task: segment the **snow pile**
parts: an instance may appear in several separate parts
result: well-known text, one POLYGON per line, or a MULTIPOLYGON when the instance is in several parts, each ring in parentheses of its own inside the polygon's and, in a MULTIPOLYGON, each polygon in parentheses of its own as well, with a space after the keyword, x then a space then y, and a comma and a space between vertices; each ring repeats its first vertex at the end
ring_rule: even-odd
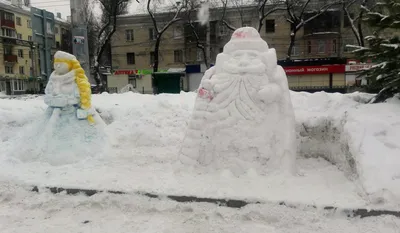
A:
POLYGON ((400 119, 396 116, 400 115, 400 100, 394 99, 384 104, 364 104, 370 99, 372 95, 357 93, 344 95, 340 94, 329 94, 323 92, 314 94, 304 93, 291 93, 297 96, 293 98, 301 143, 300 153, 304 156, 322 157, 334 164, 344 172, 349 179, 359 182, 367 196, 368 201, 372 203, 389 203, 393 202, 400 203, 400 178, 399 174, 400 160, 400 144, 397 139, 400 135, 400 119))
POLYGON ((128 92, 123 94, 102 94, 93 96, 93 104, 108 125, 105 130, 111 140, 111 150, 101 152, 97 156, 74 163, 55 166, 38 161, 24 162, 8 156, 8 151, 20 140, 16 135, 27 130, 27 126, 36 124, 45 109, 42 97, 31 99, 0 99, 0 175, 2 179, 18 181, 27 184, 134 191, 141 190, 158 193, 204 196, 219 198, 224 197, 257 200, 279 201, 286 200, 291 202, 321 205, 334 205, 343 207, 370 206, 398 209, 400 193, 399 174, 400 161, 398 148, 400 144, 398 141, 400 104, 394 102, 370 105, 364 103, 368 96, 359 93, 347 95, 319 93, 312 94, 291 92, 291 97, 295 111, 299 136, 301 154, 297 159, 298 167, 303 176, 287 176, 276 174, 272 176, 261 176, 251 172, 238 177, 227 171, 203 173, 198 170, 182 166, 178 162, 178 154, 193 108, 196 93, 182 93, 178 95, 165 94, 154 96, 128 92), (354 162, 353 170, 357 172, 358 177, 346 171, 347 158, 341 151, 348 151, 354 162), (337 152, 326 155, 331 149, 337 152), (323 147, 318 147, 318 143, 325 143, 323 147), (324 156, 331 161, 325 161, 324 156))
POLYGON ((266 42, 262 40, 257 30, 251 27, 244 27, 235 30, 230 41, 225 45, 223 53, 218 54, 215 66, 208 70, 201 81, 194 109, 182 147, 180 158, 183 163, 194 166, 199 165, 206 166, 212 170, 218 170, 227 169, 237 176, 252 170, 260 174, 275 172, 295 174, 296 145, 295 124, 293 108, 291 103, 287 79, 283 68, 277 65, 277 59, 275 50, 269 48, 266 42))

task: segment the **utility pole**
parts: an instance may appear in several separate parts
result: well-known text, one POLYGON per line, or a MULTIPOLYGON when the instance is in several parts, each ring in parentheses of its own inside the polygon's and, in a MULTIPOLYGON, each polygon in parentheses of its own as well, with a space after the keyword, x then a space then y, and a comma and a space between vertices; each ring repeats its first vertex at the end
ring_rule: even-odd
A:
POLYGON ((89 52, 87 32, 87 23, 85 19, 84 12, 84 1, 80 0, 70 0, 71 13, 72 29, 72 39, 73 53, 79 61, 81 65, 84 70, 86 75, 89 79, 90 83, 93 83, 93 80, 91 76, 89 58, 89 52))

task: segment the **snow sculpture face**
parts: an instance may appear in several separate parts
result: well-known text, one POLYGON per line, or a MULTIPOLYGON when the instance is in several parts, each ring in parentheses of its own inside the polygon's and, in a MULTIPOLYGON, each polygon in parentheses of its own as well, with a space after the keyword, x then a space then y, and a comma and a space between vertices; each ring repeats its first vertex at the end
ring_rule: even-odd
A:
POLYGON ((55 72, 59 75, 63 75, 69 72, 70 70, 69 65, 65 62, 56 62, 58 61, 54 62, 54 68, 55 72))
POLYGON ((254 28, 248 27, 244 27, 239 30, 235 31, 230 41, 225 45, 223 53, 219 54, 217 57, 217 69, 221 72, 230 74, 259 73, 264 73, 267 67, 266 54, 269 50, 268 45, 259 35, 259 34, 254 28))
POLYGON ((263 54, 257 51, 247 50, 238 50, 227 56, 229 57, 228 58, 222 65, 224 69, 225 72, 233 74, 242 73, 260 73, 266 69, 266 65, 263 62, 263 54))

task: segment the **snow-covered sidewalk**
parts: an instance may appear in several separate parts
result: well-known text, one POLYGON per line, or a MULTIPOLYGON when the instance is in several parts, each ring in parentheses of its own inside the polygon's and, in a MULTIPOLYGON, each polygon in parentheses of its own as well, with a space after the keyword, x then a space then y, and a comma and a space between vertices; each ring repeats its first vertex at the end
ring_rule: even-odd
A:
POLYGON ((312 232, 335 233, 397 233, 400 229, 400 219, 390 216, 366 218, 347 218, 341 215, 334 215, 326 211, 311 209, 294 209, 277 205, 250 205, 240 209, 235 209, 217 206, 213 204, 193 203, 189 204, 177 203, 172 201, 151 199, 145 197, 130 195, 120 195, 100 194, 89 197, 81 195, 71 195, 43 193, 35 194, 13 183, 1 182, 0 187, 0 233, 22 233, 26 232, 35 233, 51 232, 66 233, 86 232, 107 233, 111 232, 126 233, 179 233, 198 232, 239 233, 243 232, 262 233, 308 233, 312 232))

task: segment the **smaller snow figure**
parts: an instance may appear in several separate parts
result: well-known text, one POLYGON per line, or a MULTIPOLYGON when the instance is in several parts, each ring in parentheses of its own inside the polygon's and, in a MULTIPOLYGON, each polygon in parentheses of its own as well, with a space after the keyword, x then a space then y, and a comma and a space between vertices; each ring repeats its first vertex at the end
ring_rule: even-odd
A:
POLYGON ((228 169, 238 176, 252 169, 257 170, 261 175, 273 171, 295 173, 296 143, 294 111, 291 102, 287 79, 283 68, 277 65, 277 59, 275 50, 268 47, 267 43, 262 39, 256 29, 249 27, 244 27, 236 30, 233 34, 230 41, 226 44, 222 53, 218 55, 215 66, 206 71, 201 81, 192 116, 179 156, 181 162, 185 164, 202 166, 215 169, 228 169))
POLYGON ((78 60, 72 55, 58 50, 54 56, 54 71, 51 75, 45 90, 45 102, 52 110, 56 109, 60 110, 73 107, 76 108, 76 114, 79 119, 87 119, 90 123, 94 123, 93 114, 93 110, 91 104, 91 87, 85 74, 83 69, 82 69, 78 60))
POLYGON ((32 124, 32 129, 27 129, 21 140, 25 143, 16 148, 16 157, 20 157, 22 161, 42 161, 54 165, 62 165, 77 162, 88 156, 94 156, 100 154, 103 150, 106 137, 103 129, 105 124, 92 106, 91 101, 91 87, 87 77, 78 60, 71 54, 59 51, 54 56, 54 70, 50 77, 45 90, 44 102, 49 106, 44 117, 39 119, 32 124))

